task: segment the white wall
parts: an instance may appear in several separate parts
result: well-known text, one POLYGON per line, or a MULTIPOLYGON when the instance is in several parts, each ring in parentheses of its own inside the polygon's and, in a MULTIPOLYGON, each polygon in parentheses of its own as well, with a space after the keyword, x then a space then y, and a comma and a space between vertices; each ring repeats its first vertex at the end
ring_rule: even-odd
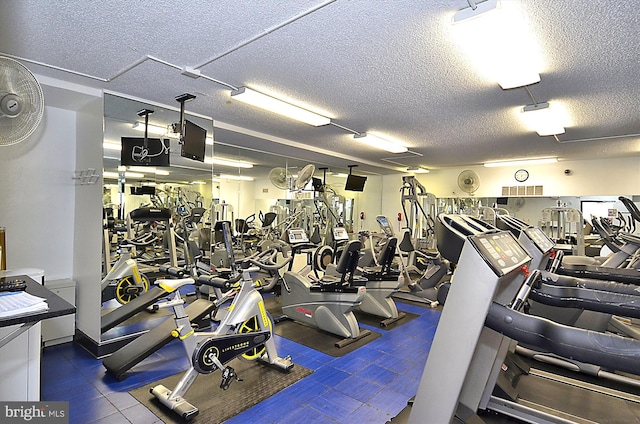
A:
POLYGON ((76 116, 75 112, 47 106, 42 123, 36 133, 20 144, 4 147, 0 156, 0 199, 0 225, 6 227, 7 236, 7 268, 38 268, 44 270, 47 279, 72 278, 73 260, 72 254, 74 227, 75 193, 74 183, 72 179, 75 168, 76 116))
MULTIPOLYGON (((427 174, 419 174, 415 177, 426 188, 427 192, 432 193, 439 198, 470 198, 471 196, 460 189, 457 184, 457 177, 463 170, 470 169, 476 171, 480 177, 480 187, 474 194, 474 198, 489 197, 502 197, 502 186, 535 185, 543 185, 543 197, 523 197, 525 206, 516 211, 516 215, 536 225, 543 207, 555 206, 558 198, 564 203, 573 201, 564 199, 566 197, 635 195, 640 194, 640 159, 635 157, 614 159, 562 162, 551 164, 525 166, 530 175, 526 182, 520 184, 514 180, 514 172, 521 167, 486 168, 481 166, 452 168, 435 170, 427 174), (565 169, 571 170, 570 176, 565 174, 565 169)), ((388 217, 392 223, 397 223, 396 215, 402 211, 399 191, 402 185, 402 174, 382 176, 382 203, 380 212, 388 217)), ((579 200, 568 206, 580 209, 579 200)))
POLYGON ((92 185, 78 186, 74 180, 74 171, 92 167, 99 173, 102 167, 102 104, 100 92, 49 78, 37 76, 45 95, 44 119, 34 134, 20 144, 4 147, 0 159, 0 225, 7 228, 7 268, 36 268, 44 270, 46 280, 68 278, 76 280, 77 326, 99 341, 100 270, 101 180, 92 185))
MULTIPOLYGON (((100 177, 95 184, 88 184, 85 180, 74 180, 75 196, 75 210, 73 240, 73 278, 76 282, 77 327, 95 341, 99 341, 101 336, 100 327, 100 316, 101 294, 98 288, 101 280, 102 244, 102 193, 103 181, 100 177)), ((76 173, 92 169, 102 174, 103 106, 103 97, 99 96, 87 101, 76 111, 76 158, 73 169, 76 173)))
MULTIPOLYGON (((502 196, 501 191, 503 186, 534 185, 543 185, 543 196, 553 196, 618 195, 622 193, 640 193, 640 158, 636 157, 603 160, 599 159, 583 161, 563 161, 552 164, 533 165, 521 167, 516 166, 493 168, 486 168, 481 166, 469 167, 457 167, 432 171, 428 174, 420 174, 416 177, 425 187, 428 192, 435 194, 437 198, 456 197, 469 197, 457 186, 457 177, 463 170, 468 169, 476 171, 480 178, 480 188, 474 193, 474 197, 495 197, 502 196), (529 179, 523 183, 518 183, 514 178, 514 172, 520 168, 526 168, 530 173, 529 179), (567 176, 564 172, 565 168, 571 170, 571 174, 567 176)), ((396 186, 400 189, 400 181, 396 186)), ((399 176, 394 177, 401 181, 399 176)))

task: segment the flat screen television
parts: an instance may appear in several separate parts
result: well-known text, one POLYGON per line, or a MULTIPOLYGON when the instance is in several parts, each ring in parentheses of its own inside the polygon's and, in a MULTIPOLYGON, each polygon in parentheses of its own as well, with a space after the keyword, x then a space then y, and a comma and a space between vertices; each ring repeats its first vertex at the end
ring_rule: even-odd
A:
POLYGON ((156 190, 154 186, 131 186, 130 189, 130 194, 133 195, 154 195, 156 194, 156 190))
POLYGON ((203 128, 188 120, 185 120, 184 133, 182 139, 181 156, 190 159, 204 162, 205 154, 206 137, 207 131, 203 128))
POLYGON ((166 167, 170 166, 170 154, 169 156, 170 143, 169 139, 147 138, 147 147, 145 150, 143 137, 121 137, 121 165, 126 166, 143 166, 166 167))
POLYGON ((315 192, 320 192, 320 193, 324 192, 324 189, 322 181, 320 178, 312 177, 312 185, 315 192))
POLYGON ((508 197, 498 197, 496 200, 496 204, 501 206, 508 205, 508 197))
POLYGON ((345 188, 346 191, 357 191, 361 192, 364 190, 364 186, 367 179, 367 177, 354 175, 355 174, 349 174, 346 181, 345 188))

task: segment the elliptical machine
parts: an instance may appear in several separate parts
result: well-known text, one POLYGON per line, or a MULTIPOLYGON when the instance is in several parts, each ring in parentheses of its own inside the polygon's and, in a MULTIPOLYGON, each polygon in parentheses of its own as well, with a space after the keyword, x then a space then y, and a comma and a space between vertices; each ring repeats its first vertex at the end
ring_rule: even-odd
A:
MULTIPOLYGON (((319 329, 346 338, 335 344, 340 348, 370 335, 371 330, 361 330, 357 320, 353 313, 353 309, 362 303, 367 289, 363 286, 353 286, 354 275, 358 262, 361 242, 356 239, 347 243, 334 271, 328 271, 320 278, 316 278, 312 272, 304 275, 290 270, 284 273, 281 294, 281 302, 283 312, 287 318, 304 323, 319 329)), ((292 244, 292 255, 300 253, 301 248, 308 247, 303 242, 298 245, 292 244)))
MULTIPOLYGON (((391 295, 395 298, 428 304, 433 307, 437 306, 438 285, 448 272, 449 267, 448 262, 441 257, 439 253, 429 255, 415 250, 411 241, 409 232, 405 232, 403 239, 397 246, 396 250, 399 257, 401 287, 391 295), (403 255, 407 255, 407 261, 410 261, 409 255, 420 256, 426 264, 425 269, 421 271, 420 276, 414 281, 411 276, 412 269, 409 265, 405 264, 403 255), (407 290, 401 288, 404 282, 407 286, 407 290)), ((393 230, 388 220, 385 216, 380 215, 375 218, 385 235, 389 238, 395 238, 393 230)), ((419 272, 416 268, 413 272, 419 272)))

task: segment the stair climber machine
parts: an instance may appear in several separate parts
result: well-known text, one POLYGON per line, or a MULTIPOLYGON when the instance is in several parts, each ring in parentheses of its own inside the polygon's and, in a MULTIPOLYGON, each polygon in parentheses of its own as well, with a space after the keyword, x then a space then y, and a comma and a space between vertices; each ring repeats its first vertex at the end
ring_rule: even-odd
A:
MULTIPOLYGON (((239 272, 239 277, 228 280, 217 277, 200 278, 200 283, 219 287, 224 290, 231 290, 235 284, 239 282, 228 313, 213 332, 195 332, 184 309, 182 299, 177 295, 163 306, 173 308, 175 324, 172 334, 181 340, 186 354, 190 361, 190 366, 176 386, 171 390, 162 385, 154 386, 150 391, 162 404, 186 420, 190 420, 198 414, 198 408, 187 401, 184 397, 199 374, 209 374, 219 369, 222 377, 220 387, 225 391, 233 381, 242 381, 228 362, 239 357, 249 360, 258 360, 283 372, 289 372, 294 365, 289 357, 282 358, 278 355, 272 332, 273 324, 265 309, 263 299, 258 290, 257 284, 252 280, 251 273, 269 267, 252 256, 235 262, 230 227, 225 222, 224 227, 225 246, 235 270, 239 272)), ((187 278, 185 284, 193 283, 193 278, 187 278)))
MULTIPOLYGON (((396 252, 398 256, 400 268, 400 288, 392 294, 393 298, 428 304, 428 305, 435 308, 438 304, 437 294, 439 285, 447 274, 449 269, 448 262, 441 257, 439 253, 428 254, 415 250, 411 241, 409 232, 405 230, 403 239, 401 243, 397 244, 396 252), (417 267, 409 265, 413 259, 414 263, 419 258, 423 265, 423 269, 418 269, 417 267), (401 288, 406 284, 407 289, 401 288), (417 276, 414 280, 412 274, 417 276)), ((386 238, 395 238, 394 232, 388 220, 385 216, 380 215, 375 218, 386 238)))
MULTIPOLYGON (((457 264, 448 295, 430 350, 416 396, 392 423, 445 423, 456 422, 475 423, 492 422, 498 414, 528 423, 571 423, 636 422, 640 414, 640 397, 631 393, 584 382, 581 374, 566 372, 562 375, 548 363, 545 370, 537 369, 512 352, 516 342, 536 350, 600 367, 613 373, 637 373, 640 368, 640 341, 560 324, 545 318, 529 315, 520 311, 531 295, 539 300, 584 299, 584 308, 595 306, 610 313, 621 312, 634 316, 640 315, 640 294, 603 293, 599 290, 571 287, 563 293, 540 284, 540 270, 531 271, 532 259, 509 231, 494 229, 470 232, 466 237, 463 230, 446 234, 448 228, 461 227, 465 224, 452 219, 453 225, 442 227, 438 236, 439 247, 443 255, 457 264)), ((464 220, 471 226, 473 220, 464 220)))
MULTIPOLYGON (((290 270, 284 273, 281 291, 281 301, 284 318, 300 322, 344 338, 336 343, 336 347, 341 348, 372 334, 371 330, 361 329, 352 311, 364 300, 366 290, 364 281, 358 286, 354 285, 355 272, 357 267, 361 245, 360 241, 354 240, 348 242, 345 246, 342 254, 334 270, 328 269, 322 277, 316 277, 314 273, 307 270, 300 272, 290 270)), ((293 258, 313 245, 308 243, 308 238, 303 229, 296 228, 288 230, 288 238, 291 245, 293 258)))

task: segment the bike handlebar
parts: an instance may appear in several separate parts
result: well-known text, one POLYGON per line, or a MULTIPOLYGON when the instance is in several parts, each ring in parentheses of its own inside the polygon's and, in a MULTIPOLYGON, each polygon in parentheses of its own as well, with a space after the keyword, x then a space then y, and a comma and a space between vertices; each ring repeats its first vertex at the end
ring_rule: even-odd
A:
POLYGON ((159 266, 159 271, 166 274, 180 278, 186 277, 186 273, 184 269, 168 266, 159 266))

